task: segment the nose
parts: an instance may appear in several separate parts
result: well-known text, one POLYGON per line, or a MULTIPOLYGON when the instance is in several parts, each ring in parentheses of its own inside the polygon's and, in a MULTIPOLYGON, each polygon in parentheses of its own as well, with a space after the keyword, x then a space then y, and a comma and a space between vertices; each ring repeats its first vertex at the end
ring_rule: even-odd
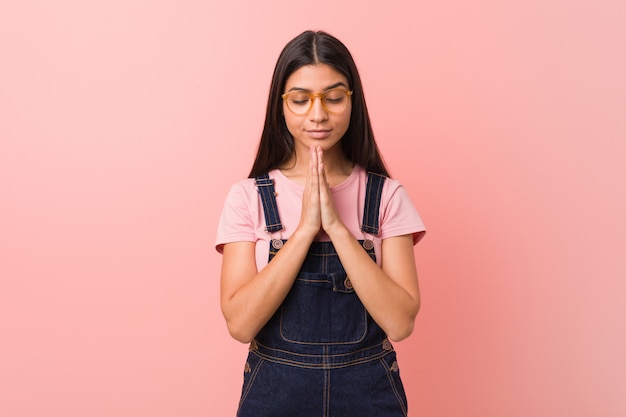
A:
POLYGON ((316 122, 321 122, 327 120, 328 114, 323 105, 321 96, 316 96, 313 100, 312 106, 309 112, 308 116, 311 121, 316 122))

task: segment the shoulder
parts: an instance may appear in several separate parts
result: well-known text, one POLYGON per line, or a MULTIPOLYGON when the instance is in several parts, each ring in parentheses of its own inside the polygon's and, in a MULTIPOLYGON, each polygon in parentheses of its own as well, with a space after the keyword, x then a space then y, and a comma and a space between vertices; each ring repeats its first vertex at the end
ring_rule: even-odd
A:
POLYGON ((222 214, 222 219, 228 219, 232 220, 233 216, 239 217, 254 216, 253 212, 257 210, 256 205, 257 205, 258 193, 256 190, 255 180, 252 178, 246 178, 231 185, 224 202, 222 214))
POLYGON ((258 199, 254 179, 248 178, 235 183, 230 187, 223 206, 217 230, 216 247, 217 251, 221 253, 224 244, 239 241, 248 241, 253 242, 256 240, 255 235, 256 223, 258 223, 258 208, 255 199, 258 199))
POLYGON ((383 198, 390 199, 398 196, 398 195, 402 196, 403 195, 409 197, 406 194, 406 190, 400 181, 392 178, 386 177, 385 184, 383 190, 383 198))
POLYGON ((256 187, 254 178, 246 178, 232 184, 227 195, 227 201, 234 199, 241 199, 248 200, 252 196, 256 196, 256 187))
POLYGON ((382 186, 382 194, 381 198, 383 202, 388 201, 394 197, 398 191, 403 191, 404 189, 401 182, 397 180, 381 174, 367 171, 360 166, 356 166, 355 169, 358 169, 357 173, 359 177, 362 186, 366 186, 371 181, 373 187, 382 186))
POLYGON ((422 220, 407 190, 399 180, 393 179, 387 177, 382 189, 381 200, 381 237, 386 238, 406 234, 413 234, 413 244, 418 242, 422 237, 426 229, 422 220))
POLYGON ((247 190, 254 189, 255 187, 255 178, 247 178, 240 180, 231 185, 231 190, 247 190))

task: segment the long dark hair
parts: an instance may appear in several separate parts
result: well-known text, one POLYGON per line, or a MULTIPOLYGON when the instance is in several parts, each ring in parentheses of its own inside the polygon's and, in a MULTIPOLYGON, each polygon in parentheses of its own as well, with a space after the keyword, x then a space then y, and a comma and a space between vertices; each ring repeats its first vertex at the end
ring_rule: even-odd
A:
POLYGON ((340 143, 345 157, 368 171, 390 176, 375 141, 365 101, 361 80, 353 58, 344 44, 334 37, 322 31, 305 31, 287 44, 279 56, 273 75, 269 95, 264 126, 256 157, 249 176, 251 178, 277 168, 283 164, 294 154, 294 142, 284 120, 282 95, 287 80, 291 74, 304 65, 327 64, 345 76, 353 93, 351 97, 352 107, 350 124, 340 143))

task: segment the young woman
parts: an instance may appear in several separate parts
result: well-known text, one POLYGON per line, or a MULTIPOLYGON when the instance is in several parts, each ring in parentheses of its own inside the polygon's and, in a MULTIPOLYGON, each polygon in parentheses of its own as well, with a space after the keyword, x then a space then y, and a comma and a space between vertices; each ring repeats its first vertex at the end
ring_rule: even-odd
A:
POLYGON ((420 300, 413 247, 426 231, 404 188, 389 176, 375 142, 357 69, 349 51, 340 41, 326 33, 306 31, 289 42, 280 55, 272 79, 264 127, 256 158, 248 178, 234 185, 229 191, 219 224, 216 247, 223 255, 221 282, 221 307, 232 337, 251 346, 244 370, 244 383, 238 417, 321 416, 391 417, 407 415, 407 403, 391 341, 399 341, 411 335, 420 300))

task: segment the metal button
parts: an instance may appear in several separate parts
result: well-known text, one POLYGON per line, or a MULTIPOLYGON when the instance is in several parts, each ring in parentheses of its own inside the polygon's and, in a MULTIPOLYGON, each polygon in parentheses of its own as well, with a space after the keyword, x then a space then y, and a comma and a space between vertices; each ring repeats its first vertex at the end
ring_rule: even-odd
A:
POLYGON ((283 247, 283 241, 279 239, 273 239, 272 242, 272 247, 277 250, 283 247))
POLYGON ((345 287, 348 289, 352 289, 353 287, 349 278, 350 277, 346 277, 345 281, 344 282, 345 287))
POLYGON ((391 344, 388 339, 385 339, 382 346, 383 350, 389 350, 387 351, 393 350, 393 348, 391 344))
POLYGON ((372 240, 367 239, 365 240, 364 240, 362 245, 364 249, 369 250, 373 249, 374 248, 374 244, 373 244, 372 240))

